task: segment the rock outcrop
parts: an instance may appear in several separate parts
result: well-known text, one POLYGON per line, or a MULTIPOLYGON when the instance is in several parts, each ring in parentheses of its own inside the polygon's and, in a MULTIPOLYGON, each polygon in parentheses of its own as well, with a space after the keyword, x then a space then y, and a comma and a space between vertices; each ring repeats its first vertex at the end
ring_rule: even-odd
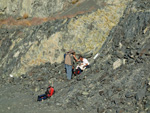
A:
MULTIPOLYGON (((150 1, 146 0, 121 1, 117 0, 114 2, 104 0, 103 2, 92 0, 98 6, 103 3, 103 6, 89 13, 83 14, 70 18, 57 19, 54 21, 48 21, 39 25, 30 26, 26 27, 22 26, 13 26, 3 25, 0 30, 1 34, 0 41, 0 76, 1 74, 0 83, 1 90, 0 97, 0 102, 5 104, 0 104, 0 109, 2 113, 5 113, 10 111, 15 112, 32 112, 41 113, 39 112, 68 113, 72 112, 77 113, 149 113, 150 111, 150 47, 150 1), (63 62, 62 64, 63 57, 63 53, 71 48, 75 49, 77 53, 90 55, 89 60, 91 64, 91 67, 78 76, 74 76, 71 81, 67 81, 63 62), (53 83, 56 93, 51 98, 40 103, 36 102, 37 95, 44 93, 44 92, 48 85, 53 83), (94 61, 93 58, 97 52, 98 56, 94 61), (20 77, 11 77, 15 75, 20 77), (5 93, 9 91, 11 93, 5 93)), ((86 3, 91 3, 88 0, 86 3)), ((65 12, 68 14, 71 12, 65 12)))
POLYGON ((30 17, 46 17, 56 13, 59 11, 63 10, 63 8, 66 8, 64 7, 70 4, 71 6, 71 1, 69 0, 42 0, 44 1, 36 0, 4 0, 6 1, 2 0, 1 1, 0 8, 0 12, 1 16, 2 14, 17 16, 15 17, 20 16, 22 16, 26 14, 30 17))
MULTIPOLYGON (((10 73, 15 76, 19 76, 26 73, 30 68, 47 62, 54 63, 54 62, 61 63, 63 60, 63 56, 64 52, 70 49, 74 49, 78 54, 91 54, 95 55, 101 47, 105 41, 108 36, 111 29, 118 24, 120 17, 122 17, 124 11, 129 1, 124 1, 110 2, 110 0, 106 0, 105 2, 101 2, 90 0, 85 1, 80 1, 79 5, 74 4, 75 6, 70 8, 63 11, 52 21, 49 17, 45 19, 33 18, 31 21, 30 19, 23 21, 25 20, 12 21, 12 19, 9 21, 5 20, 1 20, 2 24, 0 32, 2 34, 0 38, 2 43, 0 44, 1 50, 0 62, 1 74, 4 76, 9 76, 10 73), (23 27, 24 23, 30 27, 23 27), (80 11, 81 15, 77 15, 80 11), (91 9, 92 12, 87 12, 91 9), (89 9, 86 9, 87 6, 89 9), (1 48, 5 46, 5 48, 1 48)), ((35 16, 37 15, 32 15, 35 16)))

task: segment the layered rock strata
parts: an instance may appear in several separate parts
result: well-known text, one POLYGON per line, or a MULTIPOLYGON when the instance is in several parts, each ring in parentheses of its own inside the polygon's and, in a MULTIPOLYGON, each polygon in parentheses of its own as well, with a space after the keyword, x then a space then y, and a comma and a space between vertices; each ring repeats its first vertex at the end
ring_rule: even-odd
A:
MULTIPOLYGON (((51 21, 47 18, 47 19, 40 20, 36 19, 32 20, 28 19, 25 21, 21 20, 15 21, 16 25, 14 26, 11 21, 0 20, 5 23, 1 27, 0 33, 2 34, 0 38, 1 40, 0 46, 1 48, 0 64, 1 70, 1 74, 4 76, 9 76, 10 73, 15 76, 19 76, 27 72, 30 68, 47 62, 54 63, 54 62, 61 63, 63 60, 63 56, 64 52, 70 50, 68 49, 73 49, 79 54, 89 53, 94 55, 101 47, 108 36, 111 29, 118 24, 119 20, 122 16, 127 4, 130 2, 128 1, 119 1, 111 2, 108 0, 103 2, 93 1, 82 1, 80 5, 75 4, 75 6, 65 10, 65 12, 62 11, 55 20, 51 21), (85 4, 91 8, 94 7, 98 8, 92 11, 93 12, 86 13, 90 9, 86 9, 85 4), (86 14, 81 13, 81 15, 73 15, 80 10, 86 14), (28 27, 24 27, 24 23, 31 26, 28 27), (76 16, 71 18, 69 14, 76 16), (32 22, 35 24, 32 27, 32 22), (33 22, 37 22, 37 25, 33 22)), ((35 16, 37 15, 32 15, 35 16)))

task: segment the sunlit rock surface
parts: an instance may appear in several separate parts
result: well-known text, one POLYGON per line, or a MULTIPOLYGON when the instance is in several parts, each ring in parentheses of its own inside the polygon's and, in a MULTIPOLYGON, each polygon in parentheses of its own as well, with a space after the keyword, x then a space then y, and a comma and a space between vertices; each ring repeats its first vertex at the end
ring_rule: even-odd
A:
MULTIPOLYGON (((115 2, 108 0, 102 2, 98 1, 85 1, 79 1, 74 4, 69 3, 73 6, 63 10, 60 13, 54 16, 56 18, 51 20, 48 14, 44 14, 48 17, 41 19, 44 10, 41 10, 36 13, 40 13, 39 18, 29 19, 25 18, 20 20, 15 20, 11 18, 9 19, 1 19, 2 24, 1 29, 2 27, 1 34, 1 47, 8 44, 6 51, 5 52, 4 47, 1 51, 5 53, 1 53, 1 64, 2 74, 12 74, 15 76, 19 76, 22 74, 26 73, 28 69, 37 65, 43 64, 47 62, 54 63, 54 62, 61 63, 63 60, 63 55, 65 51, 69 51, 70 49, 74 49, 77 54, 92 53, 94 56, 98 52, 108 36, 112 28, 117 25, 127 5, 130 1, 129 0, 125 1, 115 1, 115 2), (89 9, 85 9, 88 7, 89 5, 89 9), (23 27, 25 26, 31 26, 29 27, 23 27), (9 34, 7 37, 6 33, 9 34)), ((31 6, 32 3, 38 3, 31 0, 27 1, 22 1, 27 3, 23 3, 22 9, 35 10, 31 6), (25 5, 29 3, 31 5, 25 5), (23 7, 26 6, 26 8, 23 7)), ((65 3, 60 1, 55 1, 55 3, 59 3, 55 7, 62 8, 58 5, 65 3)), ((6 1, 7 4, 14 3, 20 3, 21 1, 13 1, 15 2, 6 1)), ((37 16, 35 12, 33 15, 31 11, 25 13, 33 16, 37 16)), ((49 2, 47 1, 43 1, 42 4, 49 2)), ((11 7, 8 7, 7 10, 11 7)), ((19 11, 22 13, 22 10, 19 11)), ((39 4, 39 8, 41 7, 39 4)), ((53 8, 56 10, 58 9, 53 8)), ((49 4, 52 2, 48 3, 49 4)))

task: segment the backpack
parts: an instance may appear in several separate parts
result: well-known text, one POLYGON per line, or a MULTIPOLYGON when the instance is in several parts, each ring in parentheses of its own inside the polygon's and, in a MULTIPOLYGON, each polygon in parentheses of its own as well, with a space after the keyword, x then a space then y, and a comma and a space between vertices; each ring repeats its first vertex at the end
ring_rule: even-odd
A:
POLYGON ((74 72, 74 75, 78 75, 82 72, 84 71, 82 70, 78 67, 74 72))
POLYGON ((64 56, 65 64, 69 65, 73 65, 73 58, 72 54, 68 53, 64 54, 64 56))
POLYGON ((65 60, 66 54, 65 52, 64 56, 64 60, 65 60))
POLYGON ((45 93, 47 97, 51 97, 54 93, 55 91, 53 87, 49 86, 47 89, 47 91, 45 93))

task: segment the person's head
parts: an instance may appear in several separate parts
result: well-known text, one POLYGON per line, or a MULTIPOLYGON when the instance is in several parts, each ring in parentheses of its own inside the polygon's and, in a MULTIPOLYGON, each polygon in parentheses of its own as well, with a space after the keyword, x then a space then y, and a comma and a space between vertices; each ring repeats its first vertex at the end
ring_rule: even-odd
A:
POLYGON ((74 55, 75 55, 75 52, 71 53, 74 55))
POLYGON ((79 57, 80 61, 83 61, 83 57, 80 55, 79 57))
POLYGON ((75 55, 75 51, 74 50, 71 50, 68 52, 72 54, 75 55))

